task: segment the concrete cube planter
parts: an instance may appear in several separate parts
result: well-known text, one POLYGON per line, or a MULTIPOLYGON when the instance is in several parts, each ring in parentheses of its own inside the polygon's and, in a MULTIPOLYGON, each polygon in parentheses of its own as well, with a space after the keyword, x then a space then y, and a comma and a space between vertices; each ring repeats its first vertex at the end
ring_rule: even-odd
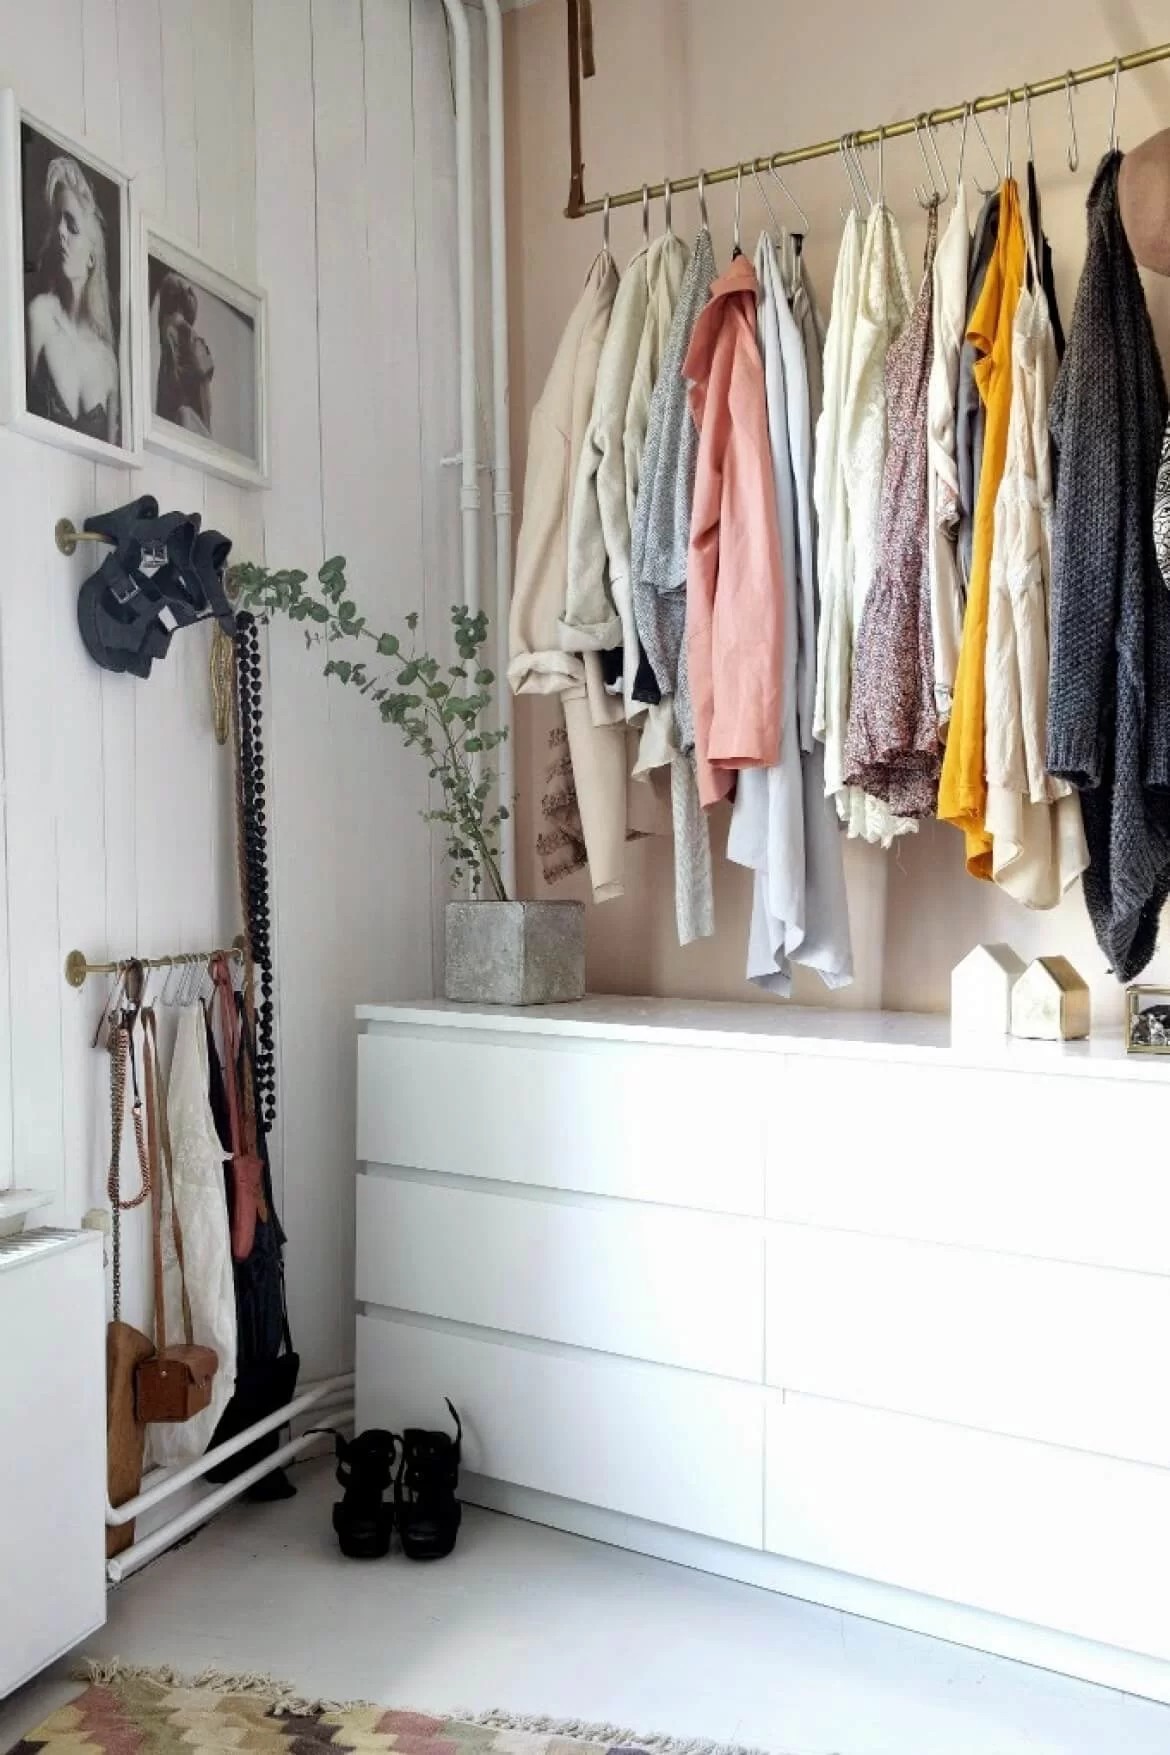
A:
POLYGON ((446 906, 445 996, 451 1001, 516 1006, 548 1004, 581 999, 585 991, 585 949, 584 904, 579 902, 519 901, 453 902, 446 906))

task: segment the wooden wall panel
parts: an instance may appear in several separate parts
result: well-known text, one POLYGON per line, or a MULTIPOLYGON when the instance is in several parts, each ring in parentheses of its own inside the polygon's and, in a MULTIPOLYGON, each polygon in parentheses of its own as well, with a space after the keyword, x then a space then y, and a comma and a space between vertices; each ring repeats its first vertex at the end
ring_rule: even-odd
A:
MULTIPOLYGON (((10 1062, 15 1071, 11 1126, 0 1121, 0 1186, 14 1179, 54 1189, 52 1217, 72 1223, 104 1199, 108 1134, 106 1059, 91 1046, 103 988, 66 989, 60 970, 66 951, 147 953, 229 937, 238 927, 231 762, 211 737, 206 628, 182 633, 146 684, 95 669, 76 635, 75 596, 93 558, 58 556, 51 525, 149 491, 230 534, 236 556, 316 569, 329 552, 347 553, 357 596, 387 626, 416 606, 439 634, 459 584, 458 473, 440 460, 458 449, 452 102, 441 8, 408 0, 45 0, 0 0, 0 75, 34 111, 131 172, 144 210, 271 295, 272 491, 256 495, 155 457, 139 472, 87 462, 0 430, 0 504, 9 545, 0 596, 8 904, 0 913, 0 995, 11 980, 16 1030, 0 1004, 0 1118, 10 1062), (426 118, 416 171, 416 113, 426 118)), ((280 1113, 273 1160, 290 1234, 289 1287, 307 1373, 342 1363, 352 1352, 352 1183, 357 1000, 429 992, 436 902, 422 773, 365 703, 323 683, 321 650, 306 651, 300 631, 276 627, 269 633, 271 805, 277 924, 280 1113)), ((146 1319, 148 1231, 143 1212, 126 1221, 127 1317, 146 1319)))

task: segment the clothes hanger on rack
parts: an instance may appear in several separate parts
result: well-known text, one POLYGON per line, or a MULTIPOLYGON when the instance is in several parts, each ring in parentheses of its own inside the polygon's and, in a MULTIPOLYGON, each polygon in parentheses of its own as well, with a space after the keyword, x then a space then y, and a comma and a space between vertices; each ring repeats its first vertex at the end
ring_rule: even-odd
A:
POLYGON ((778 184, 785 196, 800 218, 801 225, 798 235, 802 240, 811 233, 811 223, 807 214, 790 189, 773 159, 769 164, 768 168, 771 175, 778 184))
MULTIPOLYGON (((980 117, 973 104, 969 108, 970 119, 973 121, 989 161, 995 174, 996 188, 1002 180, 1002 175, 997 161, 990 145, 980 117)), ((995 192, 995 188, 986 190, 977 184, 981 194, 985 197, 989 196, 995 192)))
POLYGON ((700 215, 701 230, 710 236, 710 227, 706 196, 706 172, 700 168, 697 181, 697 190, 700 215))
POLYGON ((915 133, 918 146, 929 182, 920 188, 916 186, 915 193, 920 206, 927 210, 933 205, 937 206, 950 195, 950 186, 932 124, 928 116, 924 115, 915 120, 915 133), (932 164, 926 149, 926 137, 928 137, 934 154, 934 164, 932 164))
POLYGON ((650 202, 649 185, 644 183, 642 189, 642 229, 643 249, 648 248, 650 241, 650 202))
POLYGON ((1119 150, 1118 119, 1118 113, 1120 84, 1122 69, 1122 62, 1120 57, 1115 60, 1113 77, 1111 118, 1108 150, 1111 154, 1119 150))
POLYGON ((770 198, 766 190, 757 164, 753 163, 752 174, 760 197, 771 219, 774 233, 778 239, 783 232, 783 228, 770 198))
POLYGON ((1067 112, 1070 135, 1070 145, 1067 152, 1067 162, 1069 171, 1075 173, 1079 167, 1079 149, 1073 99, 1074 80, 1071 71, 1066 74, 1065 85, 1067 112))
POLYGON ((736 259, 743 255, 741 240, 741 212, 743 168, 742 163, 738 169, 735 186, 732 260, 736 259))
MULTIPOLYGON (((956 177, 956 200, 963 178, 969 126, 973 118, 979 123, 973 103, 969 101, 964 107, 961 129, 960 146, 956 177)), ((978 130, 995 177, 995 184, 989 188, 983 186, 975 176, 974 181, 977 192, 983 199, 987 199, 993 192, 999 181, 998 168, 984 134, 981 125, 978 130)))

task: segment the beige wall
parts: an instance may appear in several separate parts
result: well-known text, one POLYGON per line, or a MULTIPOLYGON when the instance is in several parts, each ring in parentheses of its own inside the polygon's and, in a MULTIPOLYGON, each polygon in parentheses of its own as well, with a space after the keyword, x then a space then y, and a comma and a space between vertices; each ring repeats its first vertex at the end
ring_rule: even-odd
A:
MULTIPOLYGON (((1165 0, 987 0, 976 10, 952 0, 819 1, 814 7, 759 0, 594 0, 598 74, 584 89, 586 183, 591 194, 871 126, 1165 40, 1170 33, 1165 0)), ((1052 915, 1035 916, 965 874, 956 832, 933 824, 888 855, 852 843, 846 852, 858 980, 836 1004, 945 1009, 951 966, 978 941, 1004 937, 1025 955, 1062 950, 1093 980, 1098 1018, 1120 1015, 1120 991, 1106 974, 1077 893, 1052 915)), ((599 238, 599 222, 562 218, 568 181, 563 0, 539 0, 507 20, 515 451, 521 481, 527 417, 599 238)), ((665 842, 630 845, 626 898, 589 913, 590 984, 596 990, 746 998, 743 968, 750 901, 749 874, 722 861, 727 817, 715 816, 717 938, 681 951, 674 934, 671 849, 665 842)), ((1064 164, 1067 134, 1063 97, 1036 100, 1033 118, 1037 160, 1066 319, 1083 255, 1083 202, 1108 133, 1110 89, 1106 82, 1076 94, 1082 165, 1074 178, 1064 164)), ((533 842, 546 757, 548 707, 522 700, 517 711, 518 831, 521 893, 541 893, 533 842)), ((827 304, 846 183, 837 162, 828 159, 791 172, 792 188, 813 219, 808 251, 814 282, 827 304)), ((1123 78, 1119 117, 1122 144, 1134 144, 1170 119, 1170 64, 1123 78)), ((900 141, 886 151, 886 190, 913 262, 924 240, 924 223, 911 189, 922 168, 913 141, 900 141)), ((730 253, 733 192, 726 186, 709 197, 717 252, 730 253)), ((635 208, 613 216, 614 249, 620 262, 637 246, 640 222, 635 208)), ((751 182, 744 187, 744 234, 749 250, 767 214, 751 182)), ((1170 281, 1151 287, 1151 302, 1162 343, 1170 345, 1170 281)), ((698 222, 694 195, 675 202, 675 228, 689 237, 698 222)), ((815 979, 801 979, 797 997, 816 1003, 830 1000, 815 979)), ((1170 940, 1145 977, 1170 981, 1170 940)), ((958 153, 958 131, 945 130, 941 141, 949 168, 958 153)), ((1017 113, 1016 168, 1025 157, 1023 117, 1017 113)), ((996 153, 1002 153, 1002 121, 988 129, 996 153)))

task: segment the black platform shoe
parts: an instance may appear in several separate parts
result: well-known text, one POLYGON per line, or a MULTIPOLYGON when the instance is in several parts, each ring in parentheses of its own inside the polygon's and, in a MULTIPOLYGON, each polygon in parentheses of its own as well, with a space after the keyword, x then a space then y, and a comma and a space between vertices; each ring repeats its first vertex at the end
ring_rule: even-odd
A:
POLYGON ((381 1559, 389 1552, 394 1519, 393 1507, 383 1503, 383 1497, 391 1488, 398 1439, 393 1433, 371 1428, 349 1440, 333 1431, 338 1462, 336 1477, 345 1490, 343 1499, 333 1506, 332 1519, 342 1553, 350 1559, 381 1559))
POLYGON ((409 1559, 420 1561, 444 1558, 454 1549, 463 1510, 456 1496, 461 1455, 462 1428, 458 1413, 450 1401, 446 1402, 456 1426, 455 1439, 442 1432, 406 1429, 402 1437, 403 1453, 395 1490, 396 1513, 403 1552, 409 1559))

